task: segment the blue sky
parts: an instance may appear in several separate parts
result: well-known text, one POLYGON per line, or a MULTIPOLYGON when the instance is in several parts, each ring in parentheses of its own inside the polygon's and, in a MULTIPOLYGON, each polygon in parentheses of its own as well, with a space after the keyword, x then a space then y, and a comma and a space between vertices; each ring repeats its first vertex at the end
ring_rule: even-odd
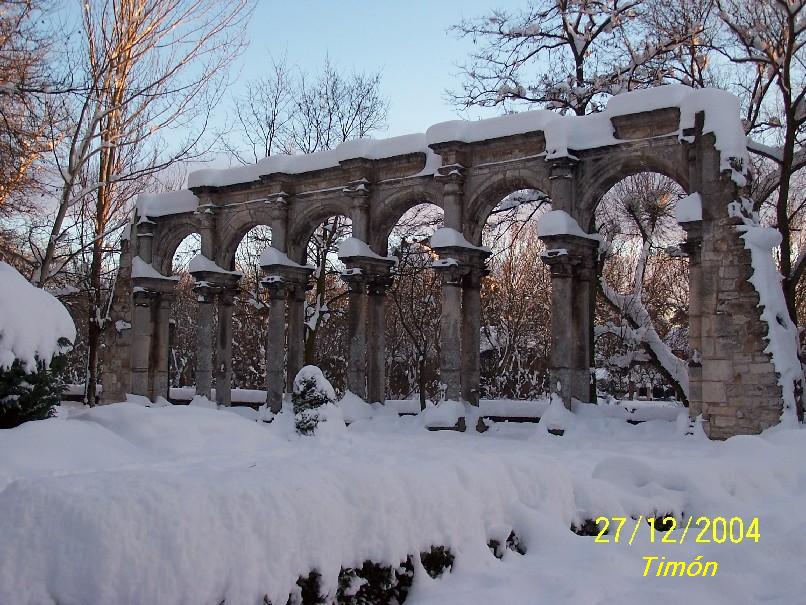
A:
MULTIPOLYGON (((446 99, 445 90, 459 85, 457 64, 465 61, 472 46, 469 40, 459 40, 445 30, 462 18, 483 15, 493 8, 507 4, 498 0, 374 0, 259 0, 248 30, 250 46, 238 61, 240 80, 258 77, 271 56, 280 57, 285 53, 289 64, 298 64, 305 70, 316 71, 328 55, 333 63, 346 72, 383 70, 382 93, 390 99, 388 131, 374 135, 384 137, 423 131, 433 123, 457 118, 457 111, 446 99)), ((524 2, 508 2, 513 7, 523 6, 524 2)))

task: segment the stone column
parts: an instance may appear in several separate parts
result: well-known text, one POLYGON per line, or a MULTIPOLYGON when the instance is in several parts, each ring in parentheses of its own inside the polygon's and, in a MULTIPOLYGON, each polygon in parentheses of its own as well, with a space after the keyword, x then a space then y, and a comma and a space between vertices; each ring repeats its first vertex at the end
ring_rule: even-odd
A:
POLYGON ((230 288, 224 288, 218 296, 218 328, 217 351, 216 386, 216 402, 220 405, 231 406, 232 372, 232 321, 234 304, 237 290, 230 288))
POLYGON ((689 416, 693 420, 702 413, 702 366, 701 359, 703 347, 702 340, 702 269, 701 262, 702 240, 702 221, 681 224, 686 233, 686 240, 681 247, 688 255, 689 261, 689 325, 688 334, 689 416))
POLYGON ((461 396, 460 361, 461 307, 462 298, 461 289, 461 276, 456 267, 441 267, 442 278, 441 297, 440 333, 440 380, 445 389, 444 398, 448 400, 459 400, 461 396))
POLYGON ((275 414, 281 412, 285 383, 284 377, 285 353, 286 290, 282 281, 277 278, 268 278, 263 281, 263 285, 267 288, 269 297, 269 311, 266 346, 266 376, 267 406, 275 414))
POLYGON ((293 382, 297 374, 303 365, 304 357, 305 317, 304 313, 305 293, 307 289, 307 283, 298 283, 290 286, 288 293, 288 322, 287 333, 288 341, 286 387, 289 393, 293 391, 293 382))
POLYGON ((461 339, 461 355, 462 365, 460 374, 462 399, 473 405, 478 405, 479 401, 480 367, 480 313, 481 307, 480 300, 481 280, 485 273, 482 269, 474 268, 464 277, 462 284, 462 316, 461 339))
POLYGON ((136 254, 146 263, 151 264, 153 259, 153 241, 156 224, 146 217, 141 217, 136 226, 136 243, 137 241, 136 254))
POLYGON ((366 371, 367 361, 367 301, 365 281, 361 273, 346 273, 342 275, 348 286, 348 340, 349 354, 347 372, 347 388, 353 393, 363 399, 367 399, 367 375, 366 371))
POLYGON ((574 323, 574 270, 578 260, 570 257, 566 249, 548 250, 542 259, 550 266, 552 281, 551 350, 550 355, 550 392, 558 394, 569 409, 573 394, 574 368, 575 364, 573 339, 576 333, 574 323))
POLYGON ((150 399, 154 400, 158 397, 169 398, 170 347, 170 316, 171 308, 176 298, 173 292, 161 292, 156 302, 156 318, 152 351, 152 381, 150 399))
POLYGON ((216 235, 215 230, 216 218, 216 206, 210 203, 199 206, 196 212, 200 219, 201 254, 207 258, 214 261, 216 260, 216 235))
POLYGON ((140 289, 135 289, 133 296, 132 333, 131 366, 131 389, 133 394, 148 397, 150 396, 149 381, 149 362, 153 329, 152 320, 155 293, 140 289))
POLYGON ((271 199, 267 201, 271 209, 270 213, 271 217, 270 225, 271 231, 271 246, 282 252, 287 254, 287 229, 288 207, 288 195, 281 191, 271 199))
POLYGON ((367 315, 368 319, 367 340, 367 400, 372 403, 385 401, 385 295, 387 289, 391 284, 391 276, 373 276, 368 279, 367 315))
POLYGON ((198 302, 197 335, 196 382, 196 394, 211 398, 212 376, 212 336, 214 320, 214 307, 215 291, 207 285, 200 285, 195 288, 198 302))
POLYGON ((594 320, 596 289, 596 257, 598 249, 598 242, 594 240, 579 240, 576 245, 579 256, 578 270, 574 279, 572 304, 574 309, 573 333, 569 335, 574 348, 573 357, 574 370, 571 380, 571 396, 582 402, 591 403, 596 402, 596 385, 591 369, 595 366, 594 355, 594 320))

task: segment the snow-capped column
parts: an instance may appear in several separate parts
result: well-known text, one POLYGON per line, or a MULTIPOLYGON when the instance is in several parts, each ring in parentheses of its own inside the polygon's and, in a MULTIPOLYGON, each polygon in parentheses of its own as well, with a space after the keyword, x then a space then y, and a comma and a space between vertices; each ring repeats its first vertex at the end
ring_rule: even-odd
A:
POLYGON ((462 287, 461 368, 460 374, 462 399, 473 405, 478 405, 479 401, 480 367, 480 315, 481 305, 480 294, 482 277, 487 273, 484 269, 474 268, 463 278, 462 287))
POLYGON ((152 318, 155 293, 136 288, 133 294, 132 330, 131 369, 131 390, 133 394, 148 397, 150 393, 149 382, 149 362, 153 329, 152 318))
POLYGON ((158 396, 168 399, 169 391, 170 351, 170 318, 171 310, 176 298, 174 292, 160 292, 156 301, 156 320, 154 328, 154 336, 155 340, 153 350, 154 359, 152 363, 152 377, 149 398, 155 401, 158 396))
POLYGON ((275 278, 268 278, 262 282, 268 291, 269 299, 269 312, 266 343, 266 377, 267 405, 271 412, 278 413, 282 410, 282 402, 285 384, 284 375, 286 315, 286 290, 282 282, 275 278))
POLYGON ((385 402, 385 294, 392 282, 391 276, 385 275, 378 275, 369 277, 367 288, 367 380, 367 399, 370 403, 385 402))
POLYGON ((288 318, 287 335, 288 341, 286 387, 289 394, 293 389, 293 381, 299 371, 303 367, 304 356, 305 314, 304 310, 305 296, 307 288, 307 283, 289 285, 287 302, 288 308, 288 318))
POLYGON ((461 274, 447 266, 442 271, 440 330, 440 381, 445 387, 444 399, 459 401, 461 394, 460 359, 461 335, 461 304, 462 300, 461 285, 461 274))
POLYGON ((216 400, 219 405, 227 406, 231 405, 232 361, 232 323, 234 302, 238 291, 233 288, 226 288, 218 295, 218 327, 217 350, 216 387, 216 400))
POLYGON ((366 281, 360 272, 344 273, 342 278, 347 282, 348 288, 348 347, 347 388, 356 395, 363 399, 367 397, 366 371, 367 359, 367 340, 366 336, 367 310, 366 281))
POLYGON ((212 376, 212 336, 214 320, 214 308, 215 290, 203 282, 194 288, 197 294, 198 307, 197 330, 196 383, 196 394, 211 398, 212 376))
POLYGON ((343 191, 346 195, 352 199, 351 210, 351 236, 365 242, 369 241, 369 191, 367 179, 361 179, 349 184, 343 191))

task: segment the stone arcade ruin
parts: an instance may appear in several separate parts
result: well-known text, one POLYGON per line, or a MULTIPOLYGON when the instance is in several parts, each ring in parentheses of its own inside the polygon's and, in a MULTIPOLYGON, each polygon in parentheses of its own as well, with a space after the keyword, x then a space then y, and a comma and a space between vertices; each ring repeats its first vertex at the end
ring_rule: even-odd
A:
POLYGON ((721 91, 671 86, 613 97, 604 112, 583 117, 563 117, 548 111, 533 111, 475 122, 455 121, 434 125, 425 134, 344 143, 334 150, 299 156, 271 156, 253 165, 223 170, 203 170, 190 174, 188 190, 139 198, 129 249, 123 254, 107 350, 104 397, 111 402, 130 394, 168 398, 169 318, 176 278, 171 277, 173 253, 187 234, 201 234, 201 254, 190 264, 198 295, 197 392, 209 396, 214 373, 218 403, 230 403, 232 307, 239 275, 232 272, 236 247, 248 230, 260 224, 272 227, 272 246, 261 257, 270 303, 267 336, 267 404, 279 412, 283 393, 303 363, 304 297, 311 269, 305 266, 306 245, 314 229, 327 217, 341 213, 352 220, 352 236, 340 248, 350 307, 348 389, 370 401, 384 401, 384 296, 394 277, 393 261, 385 256, 391 230, 407 209, 427 201, 443 209, 445 226, 430 241, 439 256, 433 267, 442 275, 441 347, 440 370, 446 398, 477 404, 479 380, 480 289, 489 252, 480 246, 482 225, 500 200, 516 190, 537 189, 551 196, 553 218, 539 224, 552 277, 551 381, 566 404, 595 401, 595 385, 591 378, 598 239, 592 234, 595 205, 613 184, 632 174, 652 170, 677 181, 699 203, 681 214, 690 266, 690 413, 713 439, 758 432, 779 422, 796 405, 783 367, 797 351, 767 345, 769 325, 761 318, 760 295, 748 280, 754 272, 750 254, 737 227, 750 220, 736 212, 748 159, 735 98, 721 91), (212 369, 213 319, 217 311, 219 320, 215 341, 219 365, 212 369))

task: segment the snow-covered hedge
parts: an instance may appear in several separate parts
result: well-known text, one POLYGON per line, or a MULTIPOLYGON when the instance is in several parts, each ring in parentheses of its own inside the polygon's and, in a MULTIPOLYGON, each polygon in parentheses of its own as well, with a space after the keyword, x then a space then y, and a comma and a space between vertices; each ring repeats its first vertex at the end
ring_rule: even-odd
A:
POLYGON ((52 295, 33 286, 12 267, 0 261, 0 428, 11 428, 29 420, 46 418, 52 415, 53 406, 58 404, 61 394, 60 373, 64 365, 63 353, 68 349, 75 336, 75 326, 65 307, 52 295))

